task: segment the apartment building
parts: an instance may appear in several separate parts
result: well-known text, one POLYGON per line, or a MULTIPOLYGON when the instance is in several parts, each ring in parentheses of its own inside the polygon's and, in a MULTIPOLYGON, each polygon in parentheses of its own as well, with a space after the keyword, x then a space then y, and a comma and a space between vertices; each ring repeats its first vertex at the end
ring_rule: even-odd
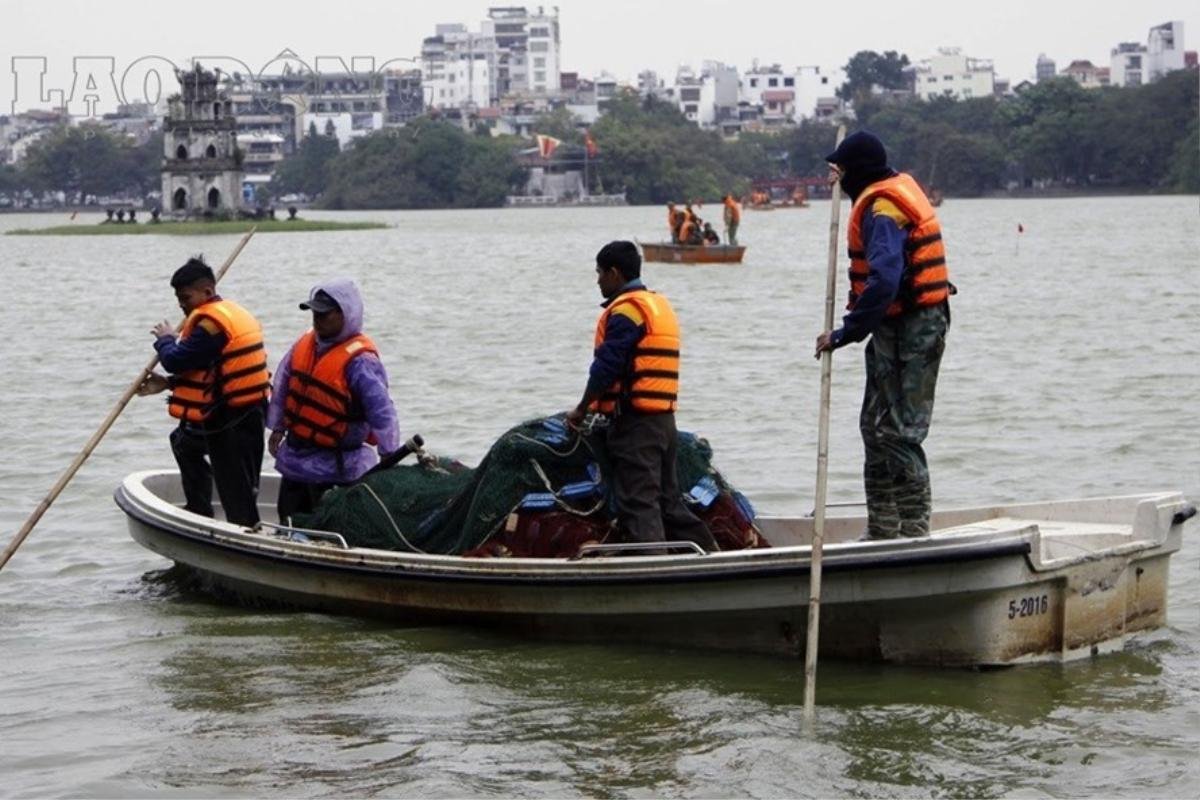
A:
POLYGON ((990 96, 996 91, 994 69, 992 60, 968 57, 957 47, 939 48, 937 55, 914 64, 908 68, 914 78, 913 89, 915 94, 925 100, 930 100, 936 97, 951 97, 959 100, 990 96))
POLYGON ((547 15, 543 6, 532 10, 522 6, 490 8, 478 31, 471 31, 462 23, 438 24, 434 35, 423 40, 420 60, 426 100, 431 106, 441 109, 460 108, 470 110, 496 105, 506 96, 557 96, 561 91, 561 46, 557 8, 547 15))
POLYGON ((1137 86, 1156 81, 1168 73, 1186 68, 1183 23, 1179 20, 1154 26, 1149 31, 1145 45, 1135 42, 1122 42, 1112 49, 1110 55, 1110 73, 1112 86, 1137 86))

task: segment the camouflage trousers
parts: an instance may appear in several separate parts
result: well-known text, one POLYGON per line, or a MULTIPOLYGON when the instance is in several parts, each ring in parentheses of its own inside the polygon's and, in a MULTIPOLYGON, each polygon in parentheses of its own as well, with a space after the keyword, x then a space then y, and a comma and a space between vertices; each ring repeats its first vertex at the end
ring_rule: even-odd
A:
POLYGON ((931 506, 930 478, 922 444, 928 433, 933 411, 936 382, 950 321, 949 304, 915 310, 884 321, 873 334, 865 349, 866 383, 859 425, 865 449, 864 480, 870 538, 919 537, 929 533, 931 506))

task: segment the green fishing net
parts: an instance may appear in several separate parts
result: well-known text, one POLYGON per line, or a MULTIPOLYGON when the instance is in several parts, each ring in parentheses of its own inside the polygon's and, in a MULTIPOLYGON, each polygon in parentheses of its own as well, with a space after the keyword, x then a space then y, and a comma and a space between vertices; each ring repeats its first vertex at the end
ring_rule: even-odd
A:
MULTIPOLYGON (((312 514, 296 516, 297 527, 339 532, 351 546, 441 554, 462 554, 478 547, 503 528, 510 514, 549 511, 610 519, 615 515, 608 489, 609 465, 605 457, 602 432, 582 434, 568 427, 561 415, 527 421, 508 430, 495 442, 479 465, 472 469, 445 457, 427 464, 403 464, 371 474, 357 484, 328 490, 312 514)), ((712 467, 712 452, 706 440, 680 432, 677 463, 680 486, 693 504, 701 505, 721 493, 733 492, 712 467)), ((734 493, 750 520, 754 514, 741 496, 734 493)))

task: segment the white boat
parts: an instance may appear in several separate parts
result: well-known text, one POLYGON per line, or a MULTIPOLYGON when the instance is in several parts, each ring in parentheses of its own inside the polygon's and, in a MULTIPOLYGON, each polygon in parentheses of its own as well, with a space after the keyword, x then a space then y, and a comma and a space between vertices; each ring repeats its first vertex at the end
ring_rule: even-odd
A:
MULTIPOLYGON (((193 572, 218 593, 309 609, 383 617, 399 624, 456 623, 485 625, 549 638, 636 642, 801 656, 804 647, 810 570, 812 518, 759 517, 758 524, 772 548, 705 554, 689 543, 668 555, 637 555, 636 546, 587 546, 573 559, 465 558, 347 547, 339 534, 291 529, 267 523, 253 530, 183 511, 181 486, 175 471, 144 471, 129 475, 114 493, 136 541, 193 572)), ((846 516, 827 519, 823 567, 820 657, 944 665, 997 665, 1068 660, 1121 648, 1130 635, 1166 624, 1169 557, 1180 549, 1183 525, 1196 511, 1179 493, 1159 494, 935 511, 931 537, 859 543, 863 518, 846 516)), ((264 520, 272 519, 278 476, 264 475, 260 498, 264 520)))

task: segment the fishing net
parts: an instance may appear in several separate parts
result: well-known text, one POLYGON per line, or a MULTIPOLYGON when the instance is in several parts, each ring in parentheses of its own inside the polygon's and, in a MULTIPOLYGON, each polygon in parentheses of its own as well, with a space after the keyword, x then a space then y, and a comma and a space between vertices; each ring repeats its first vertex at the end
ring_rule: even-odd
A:
MULTIPOLYGON (((355 485, 330 489, 312 514, 296 516, 297 527, 339 532, 351 546, 415 552, 477 556, 567 557, 575 554, 584 542, 617 542, 614 509, 607 478, 611 470, 603 446, 603 433, 582 434, 568 427, 561 415, 527 421, 503 433, 475 469, 445 457, 414 465, 400 465, 372 474, 355 485)), ((707 441, 688 433, 679 432, 677 470, 688 507, 708 525, 722 550, 767 546, 753 525, 754 512, 747 500, 730 486, 712 466, 712 451, 707 441)))

